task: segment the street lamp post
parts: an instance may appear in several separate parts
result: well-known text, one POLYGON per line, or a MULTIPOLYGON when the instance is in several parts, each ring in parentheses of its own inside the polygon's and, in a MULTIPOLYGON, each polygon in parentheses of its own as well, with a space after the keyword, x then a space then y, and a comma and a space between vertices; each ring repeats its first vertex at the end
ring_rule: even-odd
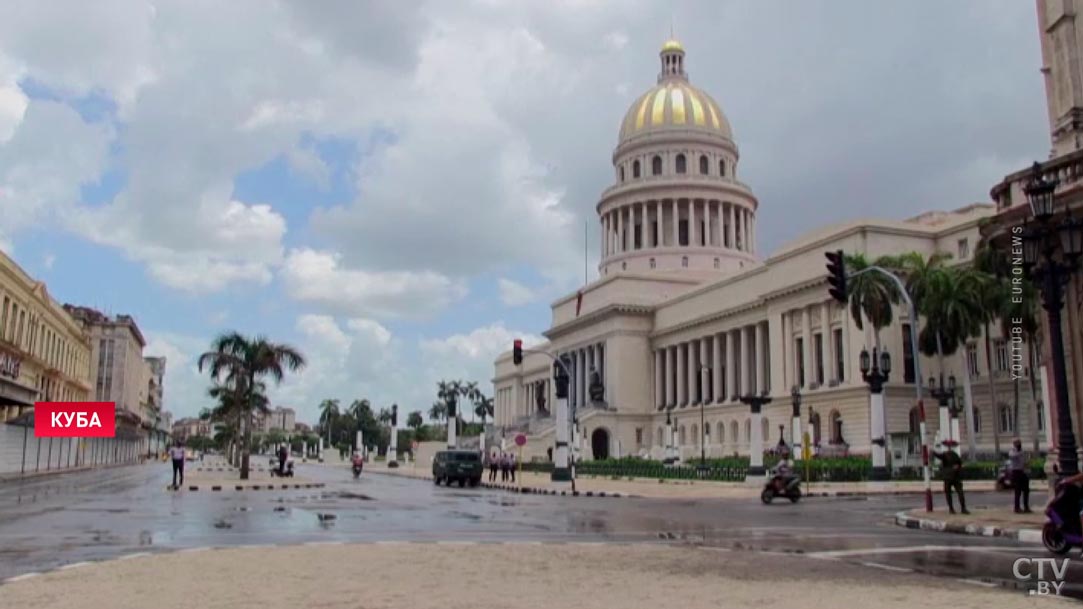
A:
POLYGON ((765 391, 760 395, 749 394, 740 398, 741 402, 750 405, 750 463, 747 474, 749 476, 759 476, 764 475, 766 471, 763 465, 763 433, 761 421, 762 417, 761 413, 763 405, 770 403, 772 400, 765 391))
POLYGON ((791 441, 795 455, 798 446, 802 446, 801 416, 800 409, 802 402, 802 397, 799 385, 794 385, 791 390, 792 418, 792 426, 791 441))
POLYGON ((673 464, 676 460, 674 442, 673 443, 674 429, 671 413, 673 407, 668 405, 666 409, 665 446, 665 453, 663 463, 667 465, 673 464))
POLYGON ((930 395, 937 400, 939 408, 939 422, 941 443, 952 447, 957 440, 953 437, 952 418, 950 404, 956 393, 956 380, 954 375, 949 376, 945 386, 943 374, 938 378, 931 376, 928 380, 930 395))
POLYGON ((707 470, 705 452, 705 440, 706 434, 704 425, 705 421, 705 396, 709 373, 711 369, 705 365, 700 365, 701 377, 700 406, 701 419, 699 433, 699 441, 701 449, 701 461, 698 469, 701 473, 707 470))
POLYGON ((1042 176, 1040 164, 1034 163, 1031 180, 1024 187, 1035 223, 1029 225, 1023 235, 1024 267, 1031 279, 1038 284, 1048 323, 1054 380, 1053 385, 1057 417, 1057 452, 1061 477, 1073 475, 1079 472, 1076 440, 1072 427, 1069 399, 1061 314, 1064 304, 1064 287, 1079 268, 1080 257, 1083 252, 1083 223, 1070 216, 1054 221, 1055 191, 1059 183, 1057 179, 1047 180, 1042 176))
POLYGON ((883 393, 884 383, 888 380, 891 368, 890 353, 874 348, 871 355, 866 349, 861 350, 859 362, 863 379, 868 384, 870 393, 870 440, 872 448, 872 479, 881 481, 890 479, 890 473, 887 467, 886 456, 886 448, 887 440, 886 435, 884 398, 883 393))
POLYGON ((457 396, 453 393, 449 393, 446 399, 447 413, 447 449, 454 450, 458 448, 457 431, 457 396))
POLYGON ((397 405, 392 405, 391 410, 390 433, 389 449, 387 459, 387 467, 392 468, 398 467, 397 456, 397 405))

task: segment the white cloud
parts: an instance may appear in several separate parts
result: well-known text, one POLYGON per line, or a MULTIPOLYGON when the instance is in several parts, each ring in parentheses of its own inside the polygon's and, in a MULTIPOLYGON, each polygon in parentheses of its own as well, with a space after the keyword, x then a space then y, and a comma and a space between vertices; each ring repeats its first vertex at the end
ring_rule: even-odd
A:
POLYGON ((287 257, 281 274, 288 293, 298 301, 319 305, 326 311, 347 315, 370 315, 383 318, 426 317, 463 298, 467 290, 463 283, 431 271, 409 272, 373 272, 344 268, 340 263, 341 255, 308 249, 292 250, 287 257))
POLYGON ((491 393, 491 380, 493 372, 493 362, 500 353, 510 350, 514 339, 518 338, 523 340, 524 346, 529 347, 544 342, 544 338, 533 334, 510 330, 502 323, 498 322, 487 326, 477 328, 466 334, 456 334, 442 338, 420 340, 422 366, 427 377, 434 380, 444 378, 459 378, 478 381, 487 393, 491 393))
POLYGON ((52 269, 55 263, 56 259, 56 255, 49 253, 44 256, 43 260, 43 264, 44 268, 48 269, 52 269))
POLYGON ((513 280, 505 278, 498 278, 498 284, 501 300, 506 306, 514 307, 523 305, 529 303, 535 299, 535 292, 526 286, 513 280))

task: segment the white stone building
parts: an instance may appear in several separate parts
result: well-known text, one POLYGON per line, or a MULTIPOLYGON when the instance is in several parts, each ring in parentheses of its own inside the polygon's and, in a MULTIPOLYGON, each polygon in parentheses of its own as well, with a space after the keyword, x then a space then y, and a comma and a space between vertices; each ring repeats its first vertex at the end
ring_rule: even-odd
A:
MULTIPOLYGON (((978 222, 994 214, 993 205, 973 204, 948 212, 927 212, 904 221, 863 219, 812 231, 763 260, 756 246, 757 200, 750 186, 740 182, 738 149, 726 117, 712 97, 691 85, 684 70, 685 52, 677 41, 662 46, 659 83, 634 101, 622 120, 613 159, 615 183, 603 192, 598 203, 602 250, 598 280, 552 304, 552 319, 545 344, 532 347, 572 357, 571 403, 579 415, 583 459, 632 454, 662 458, 667 409, 672 414, 682 458, 699 456, 701 440, 708 456, 747 454, 752 436, 749 407, 736 400, 740 395, 767 393, 774 401, 763 408, 762 427, 766 448, 792 437, 791 389, 800 388, 802 421, 812 427, 820 453, 870 453, 869 393, 858 368, 858 353, 875 343, 870 327, 859 331, 846 308, 832 301, 827 292, 824 251, 864 252, 871 260, 883 254, 947 252, 958 263, 970 263, 979 239, 978 222), (601 385, 601 401, 590 398, 592 372, 601 385)), ((554 403, 551 362, 545 355, 528 354, 521 366, 513 366, 510 351, 496 358, 494 381, 496 433, 528 432, 528 458, 544 458, 554 442, 552 407, 554 403)), ((1015 384, 1010 380, 1007 343, 995 333, 990 367, 980 336, 945 363, 944 375, 955 373, 962 389, 964 357, 970 367, 977 443, 988 449, 997 424, 1004 448, 1017 433, 1030 438, 1045 419, 1040 414, 1019 416, 1018 430, 1011 414, 1015 384), (1000 406, 994 413, 986 381, 992 367, 1000 406)), ((885 390, 887 425, 895 465, 915 462, 917 422, 913 356, 904 337, 910 319, 900 307, 892 325, 880 331, 880 341, 893 357, 894 369, 885 390)), ((1029 370, 1020 382, 1022 412, 1032 412, 1029 370)), ((937 432, 937 403, 925 398, 930 432, 937 432)), ((919 358, 924 378, 939 373, 935 359, 919 358)))

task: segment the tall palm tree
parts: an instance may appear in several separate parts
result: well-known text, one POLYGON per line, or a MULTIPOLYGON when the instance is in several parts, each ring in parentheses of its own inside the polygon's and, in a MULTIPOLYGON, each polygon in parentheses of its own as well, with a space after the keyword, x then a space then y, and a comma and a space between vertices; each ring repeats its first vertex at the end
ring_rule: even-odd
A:
MULTIPOLYGON (((859 330, 864 330, 864 319, 872 326, 875 347, 880 348, 880 330, 890 325, 893 320, 893 306, 901 300, 897 288, 891 280, 879 273, 871 272, 853 277, 848 281, 847 290, 851 316, 859 330)), ((845 263, 848 269, 860 271, 871 266, 893 266, 894 260, 883 256, 872 263, 861 253, 846 254, 845 263)))
POLYGON ((347 412, 353 416, 355 420, 359 422, 363 420, 367 414, 371 413, 371 404, 369 400, 364 398, 353 400, 347 410, 347 412))
POLYGON ((319 419, 320 424, 327 432, 328 446, 330 447, 332 443, 332 429, 335 419, 340 416, 339 399, 324 399, 318 407, 320 412, 319 419))
POLYGON ((446 419, 447 415, 447 409, 446 404, 441 401, 435 401, 429 410, 428 415, 429 419, 435 421, 440 422, 446 419))
POLYGON ((493 398, 487 397, 479 392, 476 398, 474 411, 481 419, 481 423, 484 428, 487 417, 491 417, 494 416, 494 402, 493 398))
POLYGON ((298 371, 304 367, 306 361, 300 351, 288 345, 272 342, 262 335, 250 338, 235 332, 227 332, 212 341, 211 350, 202 354, 197 362, 200 372, 207 366, 211 378, 216 381, 223 380, 236 391, 237 403, 242 413, 243 433, 240 479, 248 479, 252 428, 252 412, 266 405, 267 401, 257 389, 257 383, 267 376, 277 383, 282 381, 287 371, 298 371))

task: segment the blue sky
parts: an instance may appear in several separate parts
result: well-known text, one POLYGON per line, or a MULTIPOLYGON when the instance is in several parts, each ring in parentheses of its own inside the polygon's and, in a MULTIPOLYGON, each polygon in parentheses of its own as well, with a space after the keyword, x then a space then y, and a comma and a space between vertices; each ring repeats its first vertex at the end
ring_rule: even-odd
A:
POLYGON ((821 225, 869 215, 896 218, 983 201, 999 177, 1045 155, 1048 139, 1033 5, 1010 1, 916 2, 888 5, 847 0, 788 3, 711 2, 483 3, 461 2, 355 3, 329 11, 291 0, 272 5, 246 0, 212 6, 167 0, 67 4, 25 2, 0 29, 0 246, 61 300, 134 315, 148 339, 147 353, 167 356, 166 406, 180 417, 205 407, 206 380, 193 369, 194 358, 220 330, 262 333, 302 348, 312 365, 274 390, 273 399, 312 421, 320 399, 367 397, 378 405, 427 411, 440 378, 467 378, 489 387, 492 359, 518 336, 536 339, 550 321, 549 303, 582 284, 584 222, 589 223, 588 265, 593 279, 598 255, 595 203, 613 178, 610 158, 620 119, 634 98, 656 82, 658 47, 675 23, 693 83, 715 96, 734 127, 741 158, 737 174, 760 198, 758 241, 765 253, 821 225))

